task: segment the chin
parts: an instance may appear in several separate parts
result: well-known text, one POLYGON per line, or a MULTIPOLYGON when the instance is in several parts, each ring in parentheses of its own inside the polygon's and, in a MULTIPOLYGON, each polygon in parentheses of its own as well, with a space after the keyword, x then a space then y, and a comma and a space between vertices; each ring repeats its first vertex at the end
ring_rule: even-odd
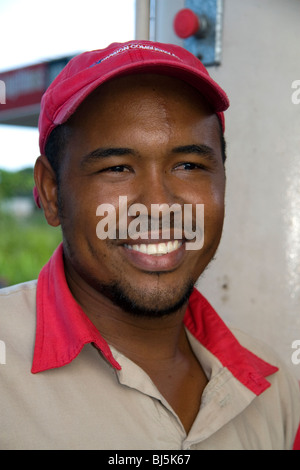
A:
POLYGON ((179 291, 178 285, 175 289, 167 289, 167 288, 148 291, 145 289, 141 291, 130 286, 122 286, 117 283, 104 284, 98 285, 97 290, 110 299, 113 304, 119 307, 124 311, 133 316, 153 318, 159 318, 176 313, 186 304, 194 288, 194 282, 189 279, 179 291))

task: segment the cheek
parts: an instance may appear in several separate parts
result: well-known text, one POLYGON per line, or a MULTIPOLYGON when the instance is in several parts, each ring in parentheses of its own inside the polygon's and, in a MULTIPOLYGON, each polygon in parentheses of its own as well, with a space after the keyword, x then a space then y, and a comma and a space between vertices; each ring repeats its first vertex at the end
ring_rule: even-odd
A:
POLYGON ((211 187, 209 193, 207 193, 203 202, 204 206, 204 233, 205 241, 208 245, 219 243, 223 227, 225 211, 225 188, 224 184, 220 182, 220 184, 211 187))
POLYGON ((193 188, 193 192, 189 187, 189 193, 186 193, 186 199, 193 204, 203 204, 207 216, 214 218, 223 217, 224 213, 225 195, 225 180, 221 177, 217 177, 210 180, 202 181, 200 184, 193 188))
POLYGON ((205 206, 207 215, 209 219, 213 222, 218 225, 223 225, 223 222, 225 210, 225 204, 224 200, 225 196, 225 191, 219 187, 215 189, 213 187, 211 193, 210 197, 205 206))
POLYGON ((78 178, 66 179, 61 186, 60 196, 62 213, 62 223, 65 225, 72 226, 76 225, 84 230, 89 229, 92 224, 96 227, 97 219, 97 215, 96 215, 98 206, 102 204, 109 204, 115 207, 118 207, 118 199, 119 195, 114 193, 111 188, 103 187, 97 180, 97 178, 85 180, 85 178, 78 178))
POLYGON ((60 194, 61 205, 60 214, 60 220, 64 238, 70 244, 80 244, 82 239, 87 237, 91 238, 96 237, 96 229, 97 219, 96 215, 97 203, 90 198, 90 193, 86 188, 86 191, 80 190, 72 185, 66 184, 60 194))

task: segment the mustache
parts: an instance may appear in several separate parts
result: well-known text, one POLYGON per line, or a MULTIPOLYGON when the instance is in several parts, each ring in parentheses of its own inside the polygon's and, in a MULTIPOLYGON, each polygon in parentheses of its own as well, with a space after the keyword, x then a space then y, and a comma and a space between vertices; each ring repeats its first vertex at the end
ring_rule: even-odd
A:
POLYGON ((199 240, 203 239, 204 235, 204 204, 198 204, 194 205, 188 204, 181 205, 177 204, 170 205, 166 204, 152 204, 150 214, 147 207, 142 204, 133 204, 127 208, 127 198, 120 200, 117 213, 114 206, 106 204, 98 206, 96 214, 103 216, 107 214, 97 225, 97 234, 99 239, 110 238, 121 240, 126 240, 129 238, 132 240, 143 239, 162 240, 179 239, 192 240, 196 238, 199 246, 199 240), (105 223, 109 229, 103 232, 105 223), (101 228, 103 233, 100 234, 101 228))
MULTIPOLYGON (((128 217, 128 235, 130 239, 145 238, 150 238, 154 240, 163 239, 184 239, 182 238, 191 239, 197 228, 197 220, 189 215, 184 217, 183 219, 182 212, 179 211, 176 213, 163 214, 159 216, 155 215, 147 215, 141 213, 134 217, 128 217)), ((123 234, 119 224, 117 227, 118 238, 123 234)))

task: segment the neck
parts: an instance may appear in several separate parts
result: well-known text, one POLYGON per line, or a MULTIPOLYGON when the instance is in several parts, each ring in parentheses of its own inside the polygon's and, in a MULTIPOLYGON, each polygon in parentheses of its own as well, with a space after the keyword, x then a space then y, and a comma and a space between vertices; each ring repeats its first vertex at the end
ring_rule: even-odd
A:
POLYGON ((132 315, 113 303, 110 299, 99 292, 85 282, 71 269, 66 269, 66 278, 70 289, 75 299, 81 306, 85 313, 96 327, 107 342, 129 358, 140 365, 152 362, 163 361, 160 363, 170 362, 178 357, 179 352, 184 349, 187 341, 182 323, 186 308, 186 305, 175 312, 159 317, 154 317, 139 315, 132 315))

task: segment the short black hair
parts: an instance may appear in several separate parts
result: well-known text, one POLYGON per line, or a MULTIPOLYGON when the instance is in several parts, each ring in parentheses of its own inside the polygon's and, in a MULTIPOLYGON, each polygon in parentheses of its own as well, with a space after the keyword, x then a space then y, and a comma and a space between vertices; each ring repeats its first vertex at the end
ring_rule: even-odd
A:
POLYGON ((53 169, 57 180, 57 184, 59 184, 60 178, 60 172, 61 162, 64 155, 67 142, 67 138, 66 125, 62 124, 54 128, 50 134, 45 146, 45 154, 53 169))
POLYGON ((227 155, 226 150, 226 141, 224 136, 223 127, 220 119, 218 118, 219 127, 220 131, 220 142, 222 158, 223 164, 225 165, 227 155))
MULTIPOLYGON (((69 134, 67 131, 67 124, 61 124, 54 128, 49 137, 46 143, 45 150, 45 154, 53 169, 55 173, 58 186, 60 181, 60 170, 61 162, 63 158, 69 134)), ((226 143, 220 119, 218 119, 220 131, 220 139, 221 149, 223 164, 225 164, 226 158, 226 143)))

